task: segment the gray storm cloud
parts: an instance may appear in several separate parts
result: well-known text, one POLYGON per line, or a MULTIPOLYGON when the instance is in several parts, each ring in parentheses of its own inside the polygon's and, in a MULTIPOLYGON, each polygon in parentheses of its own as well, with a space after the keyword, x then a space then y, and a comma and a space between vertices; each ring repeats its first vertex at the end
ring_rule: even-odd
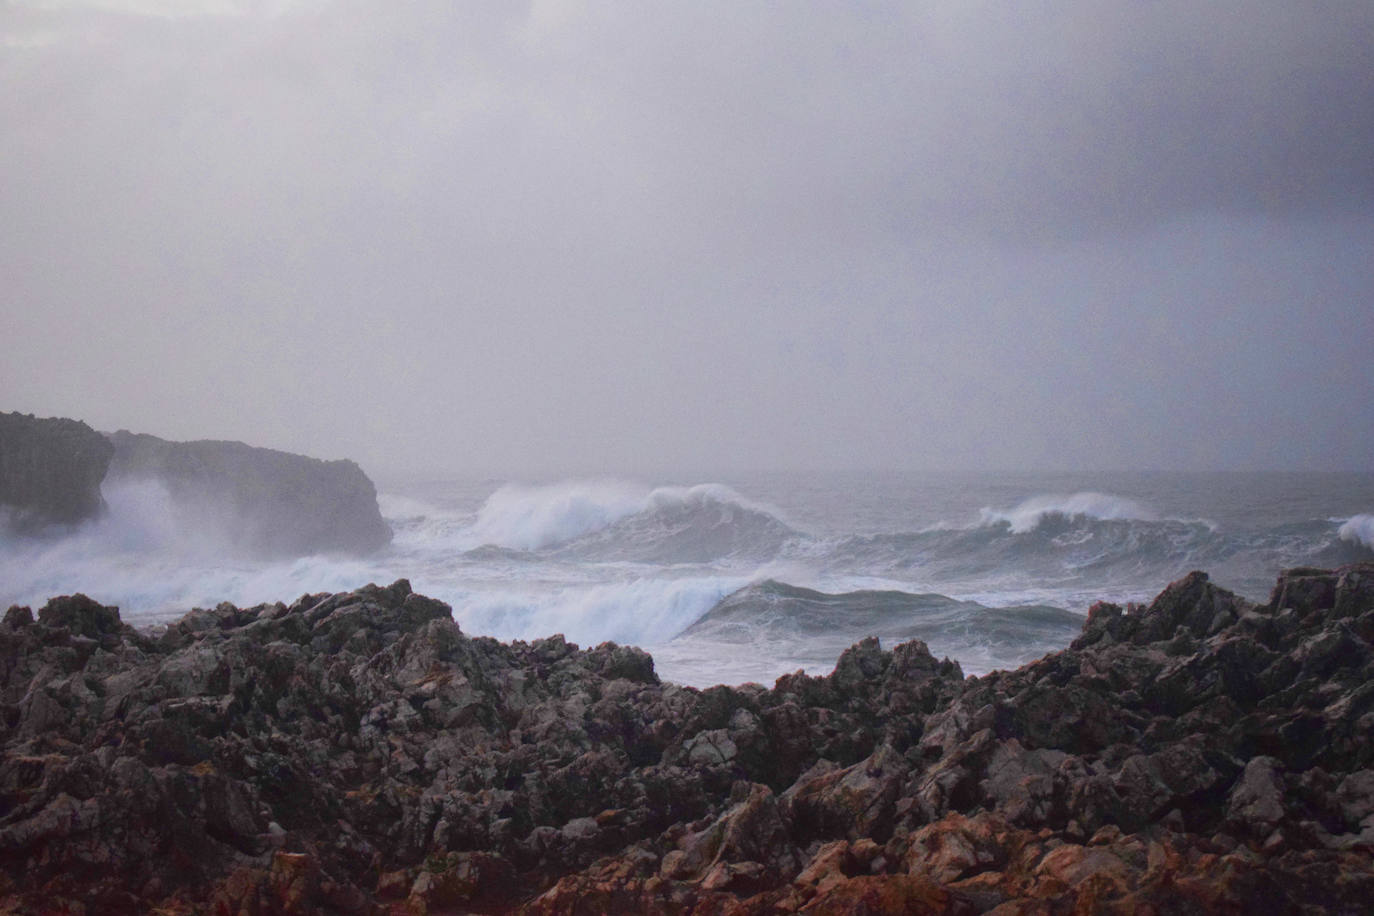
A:
POLYGON ((186 438, 220 437, 361 461, 370 467, 575 471, 736 467, 1370 467, 1374 334, 1374 6, 1356 2, 968 4, 584 4, 12 2, 0 9, 0 250, 3 407, 186 438))

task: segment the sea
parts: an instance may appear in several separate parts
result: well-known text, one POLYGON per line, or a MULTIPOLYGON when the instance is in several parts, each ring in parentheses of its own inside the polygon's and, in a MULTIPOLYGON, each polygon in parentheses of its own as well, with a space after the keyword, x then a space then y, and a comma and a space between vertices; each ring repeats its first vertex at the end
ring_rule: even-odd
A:
POLYGON ((1069 645, 1093 602, 1145 602, 1189 570, 1206 570, 1217 583, 1256 601, 1266 600, 1280 569, 1374 560, 1374 473, 1184 473, 791 472, 687 475, 681 478, 507 479, 454 475, 380 477, 378 504, 395 533, 391 546, 366 558, 319 556, 274 560, 236 556, 205 518, 190 519, 152 482, 107 487, 108 514, 78 529, 41 539, 0 538, 0 604, 38 607, 51 596, 81 592, 120 609, 123 620, 137 626, 159 626, 191 609, 227 601, 243 607, 408 578, 415 591, 446 601, 465 633, 528 641, 558 634, 585 647, 611 640, 648 649, 663 680, 696 686, 771 682, 789 672, 827 673, 845 648, 870 635, 888 645, 917 638, 973 675, 1014 667, 1069 645))

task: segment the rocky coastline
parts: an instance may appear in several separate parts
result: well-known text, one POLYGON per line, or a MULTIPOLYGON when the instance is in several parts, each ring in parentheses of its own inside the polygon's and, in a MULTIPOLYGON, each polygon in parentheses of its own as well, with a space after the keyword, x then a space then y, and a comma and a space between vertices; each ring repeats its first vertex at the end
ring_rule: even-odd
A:
POLYGON ((150 485, 160 492, 180 528, 230 554, 263 558, 291 558, 316 554, 367 555, 388 545, 393 535, 379 508, 374 484, 357 464, 349 460, 327 461, 231 441, 208 440, 177 442, 125 430, 103 435, 79 420, 0 412, 0 533, 31 537, 61 536, 106 514, 105 487, 150 485))
POLYGON ((1266 605, 1251 604, 1194 573, 1170 585, 1148 606, 1095 605, 1073 645, 1020 669, 972 679, 915 640, 887 650, 871 639, 851 647, 828 676, 785 675, 771 689, 753 685, 697 690, 660 682, 647 653, 609 643, 582 650, 559 637, 507 644, 461 633, 446 605, 413 593, 406 581, 281 604, 196 610, 158 631, 138 631, 86 596, 57 597, 37 611, 11 607, 0 624, 0 913, 675 913, 1361 913, 1374 893, 1374 564, 1285 571, 1266 605))

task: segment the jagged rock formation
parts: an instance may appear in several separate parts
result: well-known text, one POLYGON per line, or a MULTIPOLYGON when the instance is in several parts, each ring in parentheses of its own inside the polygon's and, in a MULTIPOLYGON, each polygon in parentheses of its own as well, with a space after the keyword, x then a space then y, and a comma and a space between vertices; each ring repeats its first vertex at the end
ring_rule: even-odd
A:
POLYGON ((0 514, 0 522, 25 533, 40 530, 47 526, 72 524, 98 517, 103 507, 100 486, 115 449, 104 438, 84 423, 71 419, 43 418, 17 413, 0 413, 0 514))
POLYGON ((372 482, 352 460, 328 461, 226 441, 172 442, 122 430, 109 437, 115 448, 109 474, 110 481, 152 479, 164 485, 190 524, 212 530, 237 550, 259 556, 292 556, 328 552, 366 554, 389 543, 392 531, 381 516, 372 482))
POLYGON ((850 648, 829 677, 785 676, 773 687, 690 689, 659 683, 647 654, 612 644, 582 651, 559 638, 507 645, 461 634, 446 605, 411 593, 407 582, 247 609, 196 610, 160 633, 139 633, 84 596, 54 599, 38 613, 12 607, 0 628, 0 899, 6 912, 318 913, 819 913, 1364 912, 1374 884, 1374 565, 1286 572, 1268 605, 1254 606, 1192 573, 1145 607, 1095 606, 1074 646, 1021 669, 970 680, 915 641, 886 652, 872 639, 850 648))

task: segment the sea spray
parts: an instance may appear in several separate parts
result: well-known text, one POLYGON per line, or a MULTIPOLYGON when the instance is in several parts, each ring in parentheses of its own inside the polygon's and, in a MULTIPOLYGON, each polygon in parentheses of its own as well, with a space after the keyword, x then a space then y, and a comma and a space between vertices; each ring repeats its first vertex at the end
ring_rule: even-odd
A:
POLYGON ((1338 536, 1343 540, 1362 545, 1367 548, 1374 549, 1374 514, 1358 514, 1345 521, 1338 530, 1338 536))

